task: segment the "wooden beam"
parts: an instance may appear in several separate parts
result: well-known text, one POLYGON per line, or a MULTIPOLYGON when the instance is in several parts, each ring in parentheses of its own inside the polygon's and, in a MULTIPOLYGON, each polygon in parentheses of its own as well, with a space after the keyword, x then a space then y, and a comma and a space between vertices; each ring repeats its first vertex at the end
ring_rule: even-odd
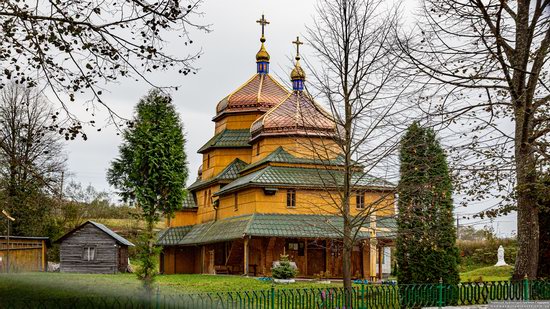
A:
POLYGON ((46 271, 46 260, 45 262, 46 258, 45 242, 43 239, 42 241, 42 271, 46 271))
POLYGON ((379 246, 377 247, 378 253, 378 278, 381 279, 382 279, 382 265, 383 251, 383 247, 379 246))
POLYGON ((377 240, 371 238, 370 241, 369 245, 370 249, 369 256, 369 270, 370 276, 369 280, 375 280, 376 278, 376 267, 377 247, 377 240))
POLYGON ((249 270, 249 239, 250 238, 246 237, 244 239, 244 275, 247 276, 248 276, 249 270))
POLYGON ((205 272, 205 260, 206 252, 206 248, 203 244, 201 247, 201 273, 204 274, 205 272))

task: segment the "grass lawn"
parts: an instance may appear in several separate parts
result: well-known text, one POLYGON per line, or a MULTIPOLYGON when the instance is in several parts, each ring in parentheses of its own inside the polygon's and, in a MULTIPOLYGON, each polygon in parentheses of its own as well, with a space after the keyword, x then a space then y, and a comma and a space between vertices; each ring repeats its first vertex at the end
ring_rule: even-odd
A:
POLYGON ((460 275, 461 281, 465 282, 476 281, 503 281, 510 280, 513 270, 513 266, 502 266, 500 267, 491 266, 487 267, 479 268, 461 273, 460 275))
MULTIPOLYGON (((45 299, 86 296, 131 296, 142 293, 141 285, 134 274, 101 275, 91 274, 50 273, 19 273, 17 274, 0 274, 0 299, 13 298, 18 299, 31 297, 45 299)), ((160 275, 156 278, 161 294, 182 294, 211 292, 265 290, 270 288, 271 283, 262 281, 255 278, 249 278, 238 276, 216 275, 160 275)), ((475 281, 486 281, 509 280, 513 270, 513 266, 495 267, 491 266, 476 269, 461 273, 462 282, 475 281)), ((323 284, 310 281, 300 281, 289 285, 277 285, 277 288, 316 288, 339 287, 342 283, 323 284)))
MULTIPOLYGON (((0 274, 0 299, 11 298, 57 298, 87 296, 104 296, 113 295, 120 296, 141 294, 140 284, 135 275, 131 274, 101 275, 91 274, 47 273, 21 273, 17 274, 0 274)), ((271 283, 261 281, 255 278, 249 278, 237 276, 217 275, 161 275, 156 278, 161 294, 182 294, 208 292, 265 290, 270 288, 271 283)), ((277 285, 278 288, 322 288, 340 286, 342 283, 326 284, 300 281, 289 285, 277 285)))

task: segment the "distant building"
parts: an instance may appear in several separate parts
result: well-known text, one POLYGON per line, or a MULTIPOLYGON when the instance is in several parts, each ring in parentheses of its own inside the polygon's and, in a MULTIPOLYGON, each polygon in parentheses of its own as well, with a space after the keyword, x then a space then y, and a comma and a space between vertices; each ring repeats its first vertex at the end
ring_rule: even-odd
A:
POLYGON ((7 236, 0 236, 0 273, 4 273, 8 271, 8 263, 10 272, 20 272, 43 271, 47 271, 47 248, 51 245, 49 237, 32 237, 10 236, 8 241, 7 236))
MULTIPOLYGON (((275 261, 284 253, 289 255, 299 269, 299 277, 313 277, 319 275, 342 277, 342 238, 343 220, 336 209, 339 196, 338 186, 344 174, 343 157, 336 142, 338 132, 334 119, 305 90, 305 71, 300 67, 298 54, 291 74, 292 90, 286 88, 269 74, 269 55, 264 45, 265 39, 262 30, 261 47, 256 56, 256 73, 245 83, 220 101, 216 107, 214 136, 198 151, 203 157, 197 180, 188 188, 189 194, 180 211, 167 221, 168 227, 159 234, 157 244, 163 246, 160 262, 161 273, 226 273, 268 276, 275 261)), ((366 207, 376 205, 375 212, 353 231, 356 235, 351 261, 353 276, 359 278, 382 278, 390 273, 390 255, 395 225, 394 185, 386 180, 367 175, 358 164, 352 176, 354 194, 350 197, 351 215, 360 218, 366 207)), ((263 17, 259 22, 263 25, 268 24, 263 17)))
POLYGON ((60 271, 65 272, 88 273, 109 273, 126 272, 128 265, 128 247, 134 245, 102 224, 91 221, 87 222, 74 229, 56 241, 60 246, 60 271))

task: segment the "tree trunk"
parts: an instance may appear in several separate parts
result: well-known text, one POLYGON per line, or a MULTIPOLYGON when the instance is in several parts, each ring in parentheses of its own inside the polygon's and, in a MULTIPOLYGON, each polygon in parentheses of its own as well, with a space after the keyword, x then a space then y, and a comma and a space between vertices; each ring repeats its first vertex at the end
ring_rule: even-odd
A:
MULTIPOLYGON (((516 280, 522 279, 527 276, 530 280, 536 278, 539 253, 539 224, 536 188, 536 165, 533 152, 528 144, 521 138, 525 134, 516 134, 516 156, 515 160, 517 175, 517 187, 516 191, 517 197, 517 232, 518 250, 513 277, 516 280)), ((516 130, 521 130, 523 127, 522 122, 518 121, 516 130)))
POLYGON ((346 295, 345 299, 346 307, 348 307, 351 303, 352 287, 351 280, 352 273, 351 272, 351 257, 353 246, 351 236, 352 238, 351 232, 351 228, 349 222, 349 217, 344 221, 343 254, 343 280, 345 295, 346 295))

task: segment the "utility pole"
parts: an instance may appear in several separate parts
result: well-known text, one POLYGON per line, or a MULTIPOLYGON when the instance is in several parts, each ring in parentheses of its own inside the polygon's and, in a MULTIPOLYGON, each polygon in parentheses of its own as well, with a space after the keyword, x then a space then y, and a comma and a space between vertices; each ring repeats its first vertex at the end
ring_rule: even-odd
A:
POLYGON ((9 273, 10 269, 10 225, 11 221, 15 221, 15 219, 9 215, 9 213, 4 210, 2 210, 2 214, 7 218, 7 236, 6 240, 7 246, 7 251, 6 262, 7 268, 6 272, 9 273))

